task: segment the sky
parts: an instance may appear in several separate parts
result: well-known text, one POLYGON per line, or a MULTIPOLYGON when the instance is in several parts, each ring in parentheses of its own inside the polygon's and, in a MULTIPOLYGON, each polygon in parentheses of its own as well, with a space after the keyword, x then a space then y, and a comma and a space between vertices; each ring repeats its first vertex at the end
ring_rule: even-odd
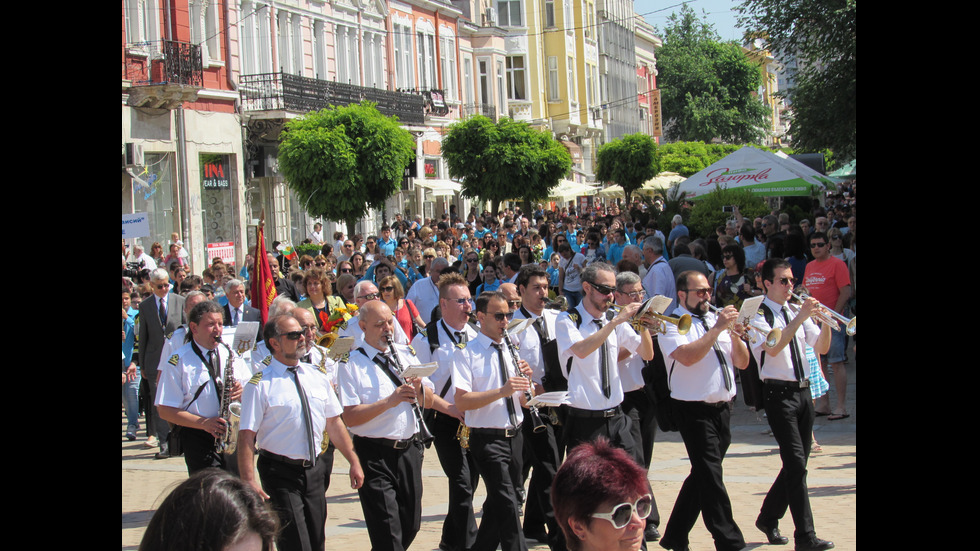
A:
MULTIPOLYGON (((706 13, 708 22, 713 24, 717 33, 725 40, 734 40, 741 43, 742 31, 736 27, 736 20, 739 14, 734 8, 742 2, 736 0, 687 0, 689 5, 700 18, 702 10, 706 13)), ((682 0, 634 0, 634 12, 645 17, 646 21, 660 30, 664 27, 671 13, 680 13, 682 0)))

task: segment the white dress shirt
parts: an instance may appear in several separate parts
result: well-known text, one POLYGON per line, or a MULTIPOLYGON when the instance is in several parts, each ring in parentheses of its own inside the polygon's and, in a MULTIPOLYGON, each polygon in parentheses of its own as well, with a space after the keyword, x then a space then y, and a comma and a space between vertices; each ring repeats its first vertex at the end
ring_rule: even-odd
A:
MULTIPOLYGON (((761 380, 772 379, 787 381, 796 381, 796 377, 792 360, 792 342, 788 343, 776 356, 770 356, 763 348, 764 338, 757 338, 757 342, 751 346, 752 353, 761 369, 760 376, 761 380)), ((794 336, 799 350, 805 379, 809 374, 809 366, 805 354, 805 345, 815 345, 820 335, 820 327, 810 318, 803 323, 794 336)), ((786 325, 782 312, 784 307, 766 297, 763 302, 753 322, 760 327, 771 328, 761 309, 769 307, 773 314, 774 327, 785 331, 786 325)), ((787 315, 791 321, 794 317, 787 307, 787 315)))
MULTIPOLYGON (((722 331, 716 341, 724 357, 729 378, 732 383, 730 389, 726 389, 724 375, 718 357, 713 348, 700 360, 689 366, 685 366, 671 357, 675 349, 700 339, 716 322, 716 316, 712 311, 705 315, 706 329, 697 318, 693 318, 690 330, 684 335, 678 334, 676 325, 667 323, 667 333, 659 337, 659 345, 664 356, 669 376, 668 382, 671 392, 671 397, 683 401, 715 403, 729 401, 734 398, 736 393, 734 367, 732 356, 733 344, 728 331, 722 331)), ((681 306, 673 311, 674 316, 680 316, 691 313, 681 306)))
MULTIPOLYGON (((500 388, 507 382, 500 374, 500 355, 492 340, 481 332, 475 340, 470 342, 456 353, 453 366, 453 380, 456 388, 469 392, 474 391, 481 392, 500 388)), ((496 429, 515 428, 524 420, 520 401, 520 392, 516 392, 509 397, 496 400, 485 406, 465 412, 465 424, 471 428, 492 428, 496 429), (511 423, 505 399, 513 400, 517 424, 511 423)), ((504 365, 508 378, 520 373, 514 364, 512 356, 505 343, 502 342, 504 365)))

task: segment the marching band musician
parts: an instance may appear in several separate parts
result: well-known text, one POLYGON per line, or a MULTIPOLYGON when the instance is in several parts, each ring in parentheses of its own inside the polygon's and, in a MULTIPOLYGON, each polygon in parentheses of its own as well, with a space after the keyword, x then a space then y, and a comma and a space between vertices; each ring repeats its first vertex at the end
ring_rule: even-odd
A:
MULTIPOLYGON (((533 466, 527 492, 523 530, 526 538, 549 544, 551 551, 560 551, 566 548, 563 533, 555 517, 551 499, 551 489, 553 480, 561 461, 558 445, 561 426, 553 423, 558 417, 549 415, 551 408, 540 408, 539 416, 544 423, 544 428, 535 433, 532 423, 524 423, 525 465, 524 471, 533 466)), ((544 307, 548 298, 549 280, 548 272, 537 264, 528 264, 521 268, 515 281, 520 300, 519 306, 514 313, 514 319, 531 319, 533 324, 515 337, 520 341, 521 356, 530 364, 536 394, 544 393, 543 382, 546 374, 560 373, 557 343, 554 338, 556 321, 559 311, 544 307)), ((503 284, 500 289, 508 290, 508 284, 503 284)))
POLYGON ((622 382, 616 368, 621 349, 641 356, 646 362, 653 359, 654 351, 649 329, 645 327, 638 333, 628 324, 640 307, 641 303, 633 303, 623 307, 611 320, 606 317, 614 295, 616 272, 612 266, 603 262, 592 262, 581 274, 585 296, 579 306, 558 316, 556 332, 563 370, 568 382, 568 414, 562 432, 564 447, 569 452, 577 443, 593 440, 598 436, 606 436, 614 446, 623 448, 642 465, 643 460, 639 445, 632 437, 630 423, 621 406, 624 396, 622 382))
POLYGON ((781 339, 772 347, 767 347, 761 338, 751 349, 760 370, 759 375, 763 382, 766 415, 774 437, 779 445, 782 467, 763 502, 756 524, 767 536, 770 543, 787 544, 789 539, 779 533, 778 522, 789 508, 795 527, 794 537, 797 550, 822 550, 834 548, 834 543, 816 538, 806 481, 806 470, 811 444, 815 412, 809 386, 808 367, 803 344, 810 344, 819 355, 829 349, 832 335, 831 326, 823 321, 819 327, 809 318, 822 307, 816 299, 807 298, 795 315, 785 306, 791 295, 795 281, 792 274, 792 267, 786 260, 770 259, 764 263, 761 274, 766 297, 754 321, 761 326, 781 328, 781 339))
POLYGON ((488 494, 477 536, 471 551, 493 551, 500 545, 502 551, 527 551, 527 546, 520 524, 520 503, 516 488, 521 469, 523 435, 521 429, 523 419, 522 406, 526 405, 526 393, 530 388, 530 368, 524 359, 514 366, 514 356, 502 338, 511 317, 507 302, 499 292, 489 291, 481 294, 476 301, 477 318, 481 329, 476 339, 455 354, 453 370, 456 406, 465 414, 465 423, 469 428, 469 444, 485 482, 488 494))
POLYGON ((307 352, 301 323, 287 312, 269 319, 263 331, 264 340, 272 352, 261 361, 266 366, 249 380, 243 392, 238 455, 241 478, 257 490, 262 497, 270 501, 278 514, 283 528, 275 544, 280 551, 322 551, 325 547, 326 504, 324 474, 328 461, 318 460, 324 431, 350 464, 351 488, 360 488, 364 479, 363 470, 341 418, 342 409, 327 379, 311 365, 301 361, 307 352), (258 462, 252 463, 256 446, 259 450, 258 462), (257 468, 261 485, 255 476, 254 464, 257 468))
POLYGON ((455 351, 464 347, 478 336, 477 328, 468 322, 471 311, 471 297, 467 281, 460 273, 448 271, 439 278, 438 284, 441 318, 433 318, 429 323, 424 334, 420 332, 413 340, 413 346, 421 363, 436 362, 439 368, 429 377, 437 394, 453 406, 456 415, 447 415, 436 411, 432 413, 430 428, 435 438, 434 445, 442 468, 447 477, 449 486, 449 500, 448 511, 443 525, 439 548, 444 551, 464 551, 469 549, 475 540, 478 529, 473 508, 472 495, 480 480, 473 454, 462 447, 456 435, 460 429, 462 416, 455 407, 455 393, 452 387, 452 364, 455 351))
POLYGON ((401 379, 401 368, 420 364, 412 346, 403 344, 387 344, 398 326, 388 306, 380 300, 367 300, 360 308, 357 318, 363 337, 363 345, 350 353, 348 359, 339 363, 338 382, 344 419, 353 435, 354 447, 361 459, 365 474, 364 485, 357 490, 373 551, 402 551, 410 546, 421 526, 421 469, 423 445, 420 434, 424 429, 414 408, 433 407, 442 413, 451 414, 449 404, 434 394, 432 383, 426 378, 401 379), (398 357, 390 357, 392 347, 398 357))
POLYGON ((222 329, 222 307, 215 302, 205 300, 198 303, 188 314, 188 323, 191 339, 161 364, 161 374, 155 401, 161 419, 180 426, 179 435, 189 475, 207 467, 216 467, 235 472, 234 458, 230 459, 216 447, 217 441, 223 438, 228 427, 228 420, 221 416, 222 397, 226 390, 230 395, 230 402, 239 401, 242 393, 242 384, 249 376, 249 371, 243 360, 221 341, 222 329), (228 380, 232 381, 230 389, 226 387, 228 380))
POLYGON ((688 549, 689 533, 700 515, 714 539, 716 549, 721 551, 745 548, 744 538, 733 517, 731 502, 723 481, 722 461, 731 442, 730 422, 731 408, 736 392, 734 368, 745 369, 749 363, 749 351, 742 339, 731 335, 730 329, 738 316, 738 311, 731 305, 716 314, 708 310, 711 288, 703 274, 696 271, 686 271, 679 274, 676 283, 678 307, 672 313, 677 316, 690 315, 692 319, 691 329, 685 334, 679 334, 676 325, 668 324, 667 332, 659 337, 659 343, 665 358, 672 401, 678 418, 678 426, 692 465, 691 472, 682 485, 660 542, 665 549, 688 549))

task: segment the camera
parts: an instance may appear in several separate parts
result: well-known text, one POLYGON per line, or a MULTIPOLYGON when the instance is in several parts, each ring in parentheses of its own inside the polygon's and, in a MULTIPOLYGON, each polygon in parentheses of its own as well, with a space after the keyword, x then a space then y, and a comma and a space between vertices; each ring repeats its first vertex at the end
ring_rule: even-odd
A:
POLYGON ((732 205, 722 206, 723 213, 734 213, 734 206, 732 205))
POLYGON ((145 261, 142 260, 138 262, 132 261, 126 263, 126 268, 122 270, 122 275, 131 279, 137 284, 149 279, 149 270, 145 266, 145 261))

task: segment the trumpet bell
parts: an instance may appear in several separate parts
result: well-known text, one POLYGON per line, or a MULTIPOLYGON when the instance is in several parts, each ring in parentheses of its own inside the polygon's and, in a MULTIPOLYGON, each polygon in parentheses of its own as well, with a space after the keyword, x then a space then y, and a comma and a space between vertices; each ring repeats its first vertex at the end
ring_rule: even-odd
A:
POLYGON ((334 343, 338 337, 338 334, 331 331, 323 335, 316 338, 315 343, 319 346, 329 349, 334 343))

